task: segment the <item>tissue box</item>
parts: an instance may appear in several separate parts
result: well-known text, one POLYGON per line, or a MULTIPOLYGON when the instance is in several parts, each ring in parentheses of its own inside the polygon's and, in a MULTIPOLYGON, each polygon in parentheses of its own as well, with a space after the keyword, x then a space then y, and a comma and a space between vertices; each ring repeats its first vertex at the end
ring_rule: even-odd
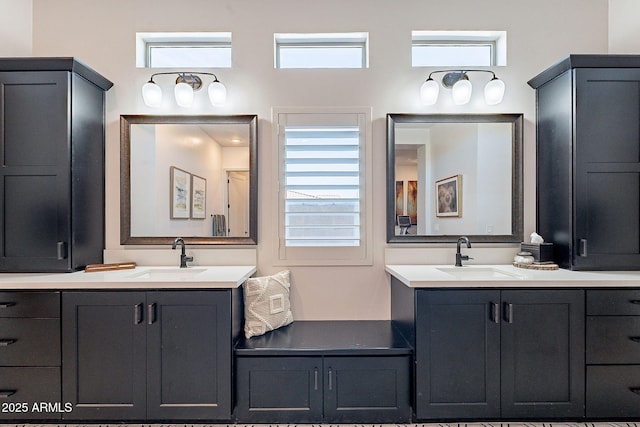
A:
POLYGON ((521 251, 530 252, 534 258, 534 262, 553 262, 553 243, 526 243, 522 242, 521 245, 521 251))

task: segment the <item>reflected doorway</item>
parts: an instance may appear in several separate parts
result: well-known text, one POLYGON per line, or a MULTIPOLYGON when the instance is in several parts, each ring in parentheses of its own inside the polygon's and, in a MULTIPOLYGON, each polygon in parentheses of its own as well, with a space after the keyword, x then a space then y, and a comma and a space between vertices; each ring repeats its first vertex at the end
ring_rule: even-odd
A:
POLYGON ((244 237, 248 236, 249 230, 249 170, 226 170, 227 182, 227 236, 234 237, 244 237))

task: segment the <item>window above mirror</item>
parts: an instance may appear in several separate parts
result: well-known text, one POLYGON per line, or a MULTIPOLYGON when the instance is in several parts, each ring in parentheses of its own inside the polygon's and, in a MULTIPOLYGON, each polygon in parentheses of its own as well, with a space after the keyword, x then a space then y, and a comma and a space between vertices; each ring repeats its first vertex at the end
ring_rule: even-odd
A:
POLYGON ((145 32, 136 34, 136 64, 138 68, 164 68, 187 67, 212 68, 232 68, 232 34, 228 32, 145 32))
POLYGON ((506 31, 412 31, 412 67, 473 67, 506 66, 506 31))

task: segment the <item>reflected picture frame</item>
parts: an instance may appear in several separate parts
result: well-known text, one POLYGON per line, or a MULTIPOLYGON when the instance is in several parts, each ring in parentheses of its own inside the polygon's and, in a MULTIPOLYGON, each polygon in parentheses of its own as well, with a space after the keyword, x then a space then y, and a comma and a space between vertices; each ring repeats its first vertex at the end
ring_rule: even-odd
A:
POLYGON ((436 208, 436 217, 462 217, 462 207, 461 203, 462 199, 462 175, 458 174, 453 176, 441 179, 435 182, 436 208))
POLYGON ((191 174, 181 169, 171 165, 170 170, 170 219, 190 219, 191 197, 191 174))
POLYGON ((196 175, 192 174, 191 179, 191 189, 192 193, 191 198, 191 219, 205 219, 206 215, 206 179, 196 175))

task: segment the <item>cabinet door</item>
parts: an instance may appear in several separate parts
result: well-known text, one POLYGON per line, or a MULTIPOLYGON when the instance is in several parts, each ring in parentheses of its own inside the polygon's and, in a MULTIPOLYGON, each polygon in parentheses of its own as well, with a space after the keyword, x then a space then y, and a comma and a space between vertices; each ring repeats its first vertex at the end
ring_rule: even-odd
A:
POLYGON ((243 423, 247 422, 302 423, 322 422, 323 413, 322 364, 322 357, 237 357, 236 362, 237 375, 236 379, 237 395, 236 417, 243 423))
POLYGON ((147 397, 148 419, 231 419, 231 352, 230 293, 222 290, 202 292, 195 291, 183 292, 151 292, 147 294, 147 338, 148 342, 147 359, 147 397))
POLYGON ((335 423, 391 423, 410 422, 411 417, 410 402, 410 358, 406 356, 373 357, 369 356, 353 356, 351 357, 328 357, 324 359, 324 422, 335 423))
POLYGON ((501 330, 502 357, 501 362, 502 416, 508 418, 523 418, 580 417, 584 416, 584 372, 585 367, 584 316, 584 293, 580 290, 545 290, 517 291, 502 291, 503 319, 501 330))
POLYGON ((141 292, 63 292, 62 332, 63 336, 63 401, 72 403, 73 411, 64 415, 64 419, 85 420, 140 420, 146 418, 146 331, 144 307, 145 294, 141 292))
POLYGON ((442 291, 418 290, 416 312, 416 417, 421 419, 460 418, 494 418, 500 416, 500 323, 499 313, 500 291, 442 291))
POLYGON ((575 236, 574 265, 579 268, 614 269, 619 268, 630 269, 640 266, 640 154, 640 69, 577 69, 575 73, 576 96, 575 101, 575 236))
POLYGON ((0 222, 3 226, 0 236, 0 270, 5 271, 65 271, 69 269, 70 214, 69 143, 70 139, 68 111, 69 72, 5 72, 0 74, 0 157, 1 162, 0 175, 0 222))

